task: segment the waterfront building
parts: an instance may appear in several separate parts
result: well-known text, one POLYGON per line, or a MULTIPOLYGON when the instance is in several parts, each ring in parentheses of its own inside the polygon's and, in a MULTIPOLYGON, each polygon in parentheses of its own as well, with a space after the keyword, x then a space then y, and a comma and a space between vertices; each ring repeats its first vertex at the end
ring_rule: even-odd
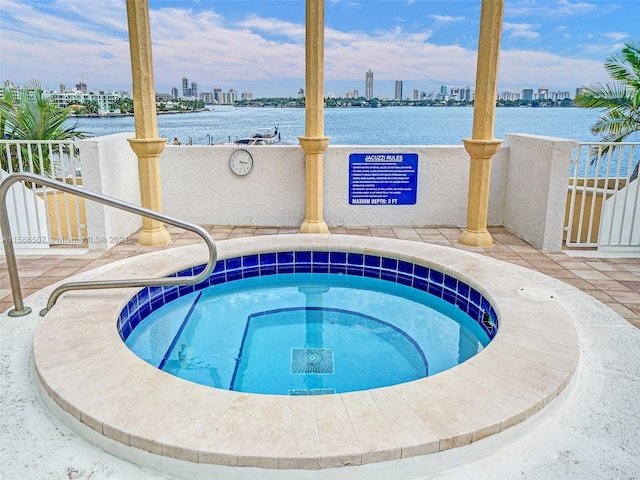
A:
POLYGON ((365 89, 365 98, 368 99, 372 99, 373 97, 373 72, 370 70, 366 72, 365 89))
POLYGON ((558 90, 550 93, 550 98, 555 101, 561 101, 565 99, 569 99, 570 97, 570 92, 568 91, 562 91, 558 90))
POLYGON ((418 101, 419 99, 419 90, 415 89, 413 91, 413 100, 418 101))
POLYGON ((549 89, 547 88, 538 88, 537 94, 537 98, 540 100, 546 99, 550 99, 549 94, 549 89))
POLYGON ((214 103, 214 97, 212 92, 201 92, 199 96, 200 100, 202 100, 205 104, 210 105, 214 103))
POLYGON ((241 95, 241 100, 245 101, 248 100, 252 100, 253 98, 253 94, 250 92, 242 92, 241 95))
POLYGON ((218 103, 225 105, 233 105, 237 100, 237 92, 233 89, 231 89, 227 92, 220 92, 220 98, 218 103))
POLYGON ((403 95, 402 97, 403 82, 401 81, 396 81, 395 84, 395 100, 399 100, 402 101, 403 95))
POLYGON ((526 101, 530 101, 533 100, 533 89, 531 88, 524 88, 522 91, 522 100, 526 101))
POLYGON ((222 89, 220 88, 215 88, 213 89, 214 101, 216 103, 222 103, 222 89))
POLYGON ((190 96, 193 97, 197 98, 198 96, 198 90, 197 83, 195 82, 191 82, 190 92, 190 96))
POLYGON ((43 91, 44 96, 50 99, 62 108, 68 107, 72 105, 82 105, 87 102, 95 102, 98 106, 98 115, 104 115, 114 113, 121 113, 115 103, 124 98, 132 98, 128 92, 105 91, 100 90, 96 91, 88 91, 84 92, 77 88, 59 93, 54 91, 48 90, 43 91))
POLYGON ((177 100, 179 97, 178 89, 176 87, 172 87, 171 91, 171 95, 173 100, 177 100))

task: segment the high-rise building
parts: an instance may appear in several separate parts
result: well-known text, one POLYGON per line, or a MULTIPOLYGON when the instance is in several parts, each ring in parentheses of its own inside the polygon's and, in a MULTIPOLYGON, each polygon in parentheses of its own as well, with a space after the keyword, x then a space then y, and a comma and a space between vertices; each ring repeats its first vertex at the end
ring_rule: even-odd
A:
POLYGON ((81 81, 81 82, 76 83, 75 86, 76 90, 80 91, 85 94, 87 93, 87 87, 86 83, 85 83, 81 81))
POLYGON ((366 72, 365 89, 365 98, 368 99, 372 99, 373 97, 373 72, 370 70, 366 72))
POLYGON ((403 91, 402 93, 403 86, 403 82, 401 81, 396 81, 395 84, 395 100, 399 100, 401 101, 403 97, 402 98, 403 91))
POLYGON ((172 87, 171 93, 171 97, 175 100, 177 100, 179 97, 178 89, 176 87, 172 87))
POLYGON ((183 77, 182 80, 182 85, 183 97, 186 97, 191 96, 191 92, 189 86, 189 79, 185 77, 183 77))
POLYGON ((198 90, 197 83, 195 82, 191 82, 190 95, 190 96, 198 98, 198 90))
POLYGON ((530 101, 533 100, 533 89, 531 88, 525 88, 522 90, 522 94, 521 96, 522 100, 526 101, 530 101))
POLYGON ((547 88, 538 88, 538 96, 537 98, 541 100, 544 99, 549 99, 549 89, 547 88))
POLYGON ((213 91, 214 97, 214 101, 218 103, 222 103, 222 89, 220 88, 214 88, 213 91))

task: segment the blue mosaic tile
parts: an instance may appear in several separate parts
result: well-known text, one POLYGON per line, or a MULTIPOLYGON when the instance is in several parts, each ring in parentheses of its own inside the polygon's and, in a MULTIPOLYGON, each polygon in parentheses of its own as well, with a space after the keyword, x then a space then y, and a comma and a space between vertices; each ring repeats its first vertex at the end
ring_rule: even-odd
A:
POLYGON ((259 258, 260 266, 271 265, 275 265, 276 263, 276 254, 274 253, 260 253, 259 258))
POLYGON ((294 262, 294 253, 292 252, 278 252, 277 255, 277 261, 278 265, 291 264, 295 263, 294 262))
POLYGON ((391 270, 395 270, 394 271, 398 269, 398 260, 389 258, 383 257, 382 256, 382 260, 381 264, 383 269, 391 270))
POLYGON ((443 294, 443 289, 441 286, 433 284, 429 284, 428 291, 428 293, 437 297, 442 298, 443 294))
POLYGON ((347 258, 347 264, 351 266, 359 266, 363 265, 364 258, 364 254, 352 253, 348 253, 347 258))
POLYGON ((240 270, 230 270, 226 272, 226 281, 228 282, 241 279, 242 277, 242 271, 240 270))
POLYGON ((150 314, 151 310, 149 304, 144 304, 146 305, 141 306, 138 312, 139 318, 142 319, 146 317, 150 314))
POLYGON ((165 304, 164 298, 163 296, 159 296, 152 299, 151 304, 152 310, 158 309, 159 308, 165 304))
POLYGON ((467 301, 466 299, 459 297, 456 298, 455 304, 456 306, 466 313, 469 307, 468 299, 467 301))
POLYGON ((242 257, 242 265, 243 269, 249 269, 247 268, 257 267, 259 264, 259 258, 257 254, 253 254, 255 255, 250 255, 242 257))
POLYGON ((444 280, 444 287, 448 289, 455 292, 457 289, 458 280, 455 278, 448 275, 445 275, 444 280))
POLYGON ((175 287, 165 287, 164 296, 165 302, 169 302, 174 300, 178 298, 178 289, 175 287))
POLYGON ((312 254, 312 261, 313 263, 317 263, 328 264, 329 262, 329 253, 327 252, 315 251, 312 254))
POLYGON ((395 283, 397 275, 395 271, 393 271, 381 270, 380 277, 383 281, 384 280, 390 281, 395 283))
POLYGON ((373 267, 380 268, 381 262, 381 258, 377 256, 369 255, 365 255, 364 260, 364 265, 367 267, 373 267))
POLYGON ((329 273, 329 265, 325 263, 315 264, 316 263, 312 264, 312 272, 315 273, 329 273))
POLYGON ((456 299, 456 294, 451 291, 447 289, 443 290, 442 298, 449 303, 455 305, 456 299))
POLYGON ((186 295, 195 291, 195 289, 194 285, 183 285, 178 287, 178 292, 181 297, 186 295))
POLYGON ((363 276, 363 267, 353 266, 349 264, 348 266, 347 264, 347 274, 352 275, 359 276, 363 276))
POLYGON ((379 279, 380 277, 380 270, 375 268, 371 268, 365 267, 363 269, 363 276, 371 278, 374 278, 379 279))
POLYGON ((223 262, 225 262, 225 271, 241 269, 242 265, 242 259, 238 257, 227 259, 223 262))
POLYGON ((457 290, 459 296, 467 299, 469 298, 469 294, 470 288, 467 284, 461 281, 458 281, 458 285, 457 290))
MULTIPOLYGON (((244 269, 243 268, 242 273, 243 278, 251 278, 255 277, 260 276, 260 269, 256 267, 253 268, 244 269)), ((289 268, 293 268, 291 265, 289 268)), ((279 272, 282 273, 286 273, 284 272, 279 272)))
POLYGON ((346 265, 330 263, 329 269, 330 273, 335 274, 343 274, 347 273, 347 267, 346 265))
POLYGON ((488 311, 491 307, 490 303, 489 302, 486 298, 482 297, 480 307, 483 311, 488 311))
POLYGON ((414 264, 404 261, 398 261, 398 271, 403 273, 406 274, 413 275, 414 264))
POLYGON ((347 255, 346 252, 331 252, 329 258, 330 256, 330 263, 333 264, 346 264, 347 259, 347 255))
POLYGON ((213 271, 212 274, 221 273, 219 272, 224 272, 225 268, 225 264, 224 261, 217 261, 213 271))
POLYGON ((293 263, 281 264, 279 263, 277 266, 277 273, 286 274, 295 272, 295 267, 293 263))
POLYGON ((311 273, 311 265, 312 264, 309 263, 305 264, 296 264, 295 267, 295 273, 311 273))
POLYGON ((414 268, 414 275, 422 279, 428 279, 429 277, 429 272, 430 270, 426 267, 419 265, 415 265, 414 268))
POLYGON ((431 269, 430 272, 429 280, 433 283, 440 285, 442 285, 444 280, 444 275, 443 273, 436 270, 431 269))
POLYGON ((277 269, 276 265, 272 264, 270 265, 262 265, 260 268, 260 274, 263 275, 272 275, 277 273, 277 269))
POLYGON ((413 277, 411 276, 399 274, 397 276, 397 283, 399 283, 408 286, 412 286, 413 277))
POLYGON ((414 276, 413 285, 412 283, 413 288, 415 288, 425 292, 428 291, 428 287, 429 283, 425 280, 419 279, 421 278, 415 278, 414 276))
POLYGON ((305 263, 310 263, 311 261, 311 252, 305 251, 296 251, 295 254, 295 262, 296 264, 305 263))
POLYGON ((472 288, 470 288, 470 292, 469 297, 470 300, 474 305, 479 306, 481 305, 481 299, 482 297, 480 293, 476 290, 472 288))

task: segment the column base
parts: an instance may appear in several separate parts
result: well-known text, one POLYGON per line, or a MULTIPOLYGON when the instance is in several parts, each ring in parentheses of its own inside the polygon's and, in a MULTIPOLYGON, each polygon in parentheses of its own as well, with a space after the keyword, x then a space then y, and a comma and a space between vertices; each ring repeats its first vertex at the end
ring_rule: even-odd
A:
POLYGON ((485 248, 495 246, 491 235, 487 230, 481 231, 476 231, 470 230, 466 228, 460 236, 459 241, 461 244, 474 247, 480 247, 485 248))
POLYGON ((300 228, 299 232, 305 234, 326 234, 330 233, 328 226, 324 220, 316 221, 311 221, 305 220, 302 224, 300 228))
POLYGON ((141 246, 164 246, 168 245, 172 243, 171 237, 168 231, 163 227, 162 228, 153 230, 147 230, 143 229, 140 233, 137 239, 137 244, 141 246))

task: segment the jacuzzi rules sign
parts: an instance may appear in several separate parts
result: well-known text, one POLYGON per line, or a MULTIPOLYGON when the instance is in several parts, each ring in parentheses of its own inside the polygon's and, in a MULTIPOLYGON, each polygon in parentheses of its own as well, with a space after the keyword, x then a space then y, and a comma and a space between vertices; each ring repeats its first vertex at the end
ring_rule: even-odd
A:
POLYGON ((374 154, 351 154, 349 158, 349 205, 416 205, 418 154, 414 153, 376 153, 374 154))

